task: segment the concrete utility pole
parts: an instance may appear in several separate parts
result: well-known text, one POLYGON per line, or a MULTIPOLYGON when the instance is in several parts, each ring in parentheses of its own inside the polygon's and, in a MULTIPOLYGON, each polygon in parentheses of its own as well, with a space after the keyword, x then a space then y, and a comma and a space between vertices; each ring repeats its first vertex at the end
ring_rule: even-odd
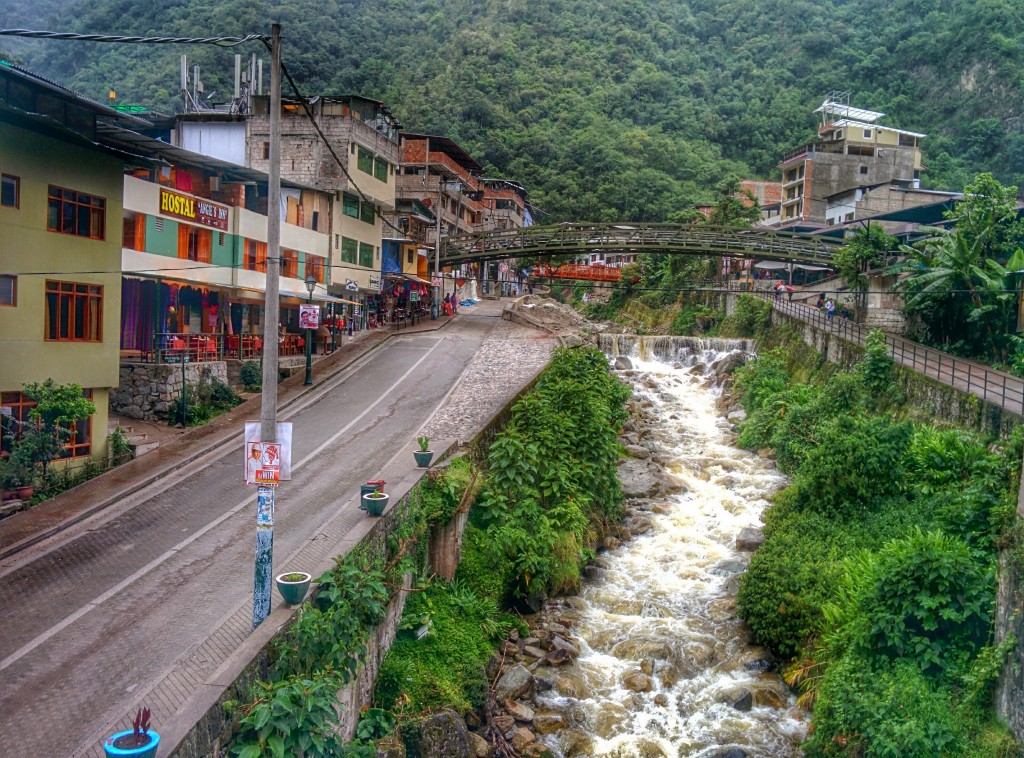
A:
MULTIPOLYGON (((278 335, 280 315, 279 308, 280 240, 281 225, 280 210, 281 64, 281 26, 275 23, 272 27, 271 58, 270 127, 266 278, 263 350, 260 442, 277 442, 277 397, 279 342, 278 335)), ((257 486, 257 520, 253 607, 253 628, 257 627, 270 613, 272 575, 273 571, 273 538, 275 487, 257 486)))

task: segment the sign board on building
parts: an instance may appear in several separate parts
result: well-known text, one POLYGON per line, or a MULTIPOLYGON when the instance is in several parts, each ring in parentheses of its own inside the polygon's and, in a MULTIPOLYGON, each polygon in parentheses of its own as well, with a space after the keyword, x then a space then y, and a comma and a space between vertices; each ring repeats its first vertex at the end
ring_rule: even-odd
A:
POLYGON ((346 290, 351 291, 358 291, 358 284, 355 280, 347 279, 346 282, 346 290))
POLYGON ((165 189, 160 189, 160 212, 165 215, 183 219, 192 222, 226 231, 228 227, 228 207, 203 199, 185 196, 165 189))
POLYGON ((318 329, 320 324, 320 307, 316 305, 306 304, 299 305, 299 327, 302 329, 318 329))
POLYGON ((414 303, 419 302, 420 298, 420 293, 416 290, 410 290, 409 295, 409 302, 414 303))
POLYGON ((277 422, 277 440, 270 442, 260 441, 261 421, 245 422, 245 484, 268 486, 275 486, 278 481, 291 480, 292 422, 277 422), (272 476, 271 467, 277 467, 277 481, 256 481, 256 471, 265 471, 260 475, 265 478, 272 476), (253 446, 259 446, 259 451, 254 450, 253 446), (266 446, 271 446, 269 452, 266 446))
POLYGON ((368 288, 372 290, 381 290, 382 280, 379 275, 370 275, 368 288))

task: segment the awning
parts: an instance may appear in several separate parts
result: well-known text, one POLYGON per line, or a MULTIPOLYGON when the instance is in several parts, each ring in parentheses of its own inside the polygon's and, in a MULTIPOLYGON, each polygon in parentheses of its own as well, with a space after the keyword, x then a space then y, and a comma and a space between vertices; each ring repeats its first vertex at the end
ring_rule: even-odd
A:
MULTIPOLYGON (((340 303, 352 305, 361 305, 358 302, 344 299, 325 293, 314 292, 311 298, 315 301, 333 303, 340 303)), ((304 301, 308 300, 310 296, 308 292, 301 293, 281 288, 279 291, 279 297, 286 297, 298 299, 304 301)), ((265 290, 254 289, 243 287, 233 287, 230 289, 256 293, 262 296, 265 302, 265 290)))
POLYGON ((396 272, 390 272, 383 275, 385 278, 396 279, 401 279, 428 285, 430 284, 429 280, 411 274, 396 272))
POLYGON ((789 264, 791 263, 772 261, 758 261, 753 267, 764 270, 788 270, 790 266, 796 269, 800 269, 808 271, 823 271, 830 270, 829 267, 798 263, 789 264))

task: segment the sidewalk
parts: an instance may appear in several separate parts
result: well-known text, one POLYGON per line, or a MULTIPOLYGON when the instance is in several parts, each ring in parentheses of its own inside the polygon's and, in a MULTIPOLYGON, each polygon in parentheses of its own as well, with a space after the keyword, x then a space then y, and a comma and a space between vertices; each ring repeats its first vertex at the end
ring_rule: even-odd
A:
MULTIPOLYGON (((243 421, 260 419, 262 400, 258 395, 204 425, 180 432, 170 428, 160 447, 141 458, 126 463, 60 495, 0 521, 0 561, 57 533, 177 470, 240 434, 243 421)), ((278 390, 278 409, 283 410, 393 336, 439 330, 460 316, 442 317, 436 320, 424 319, 414 326, 403 326, 400 331, 391 326, 357 332, 351 338, 346 335, 339 349, 314 364, 313 385, 305 386, 302 372, 281 381, 278 390)))

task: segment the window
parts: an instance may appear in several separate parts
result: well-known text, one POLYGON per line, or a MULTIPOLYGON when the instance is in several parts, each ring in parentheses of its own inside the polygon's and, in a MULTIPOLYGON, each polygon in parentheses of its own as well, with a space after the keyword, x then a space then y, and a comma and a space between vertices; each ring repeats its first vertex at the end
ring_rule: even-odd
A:
POLYGON ((387 161, 380 157, 375 157, 374 161, 373 172, 374 177, 379 180, 386 183, 388 179, 388 165, 387 161))
POLYGON ((365 267, 372 267, 374 262, 374 247, 372 244, 364 243, 359 243, 359 265, 365 267))
POLYGON ((72 190, 57 187, 50 185, 48 196, 48 230, 56 232, 95 239, 104 239, 105 227, 105 199, 72 190))
POLYGON ((282 252, 282 259, 281 276, 298 279, 298 251, 284 249, 282 252))
POLYGON ((19 177, 6 174, 0 175, 0 206, 15 208, 19 208, 20 194, 20 181, 19 177))
POLYGON ((360 215, 360 220, 371 225, 375 224, 375 206, 371 203, 364 202, 361 204, 360 215))
POLYGON ((868 173, 868 167, 866 166, 860 166, 859 169, 859 173, 862 175, 867 175, 868 173))
POLYGON ((359 170, 369 174, 373 174, 373 153, 365 148, 360 146, 358 149, 358 153, 357 166, 359 170))
MULTIPOLYGON (((59 457, 63 459, 69 458, 88 457, 91 452, 91 417, 85 417, 75 421, 71 428, 71 433, 59 457)), ((92 389, 85 389, 82 394, 88 399, 92 399, 92 389)))
POLYGON ((17 277, 12 275, 0 275, 0 306, 8 306, 13 307, 17 305, 17 277))
POLYGON ((267 243, 246 239, 245 242, 245 251, 244 268, 247 270, 266 272, 267 243))
POLYGON ((343 262, 355 264, 358 256, 358 245, 357 241, 346 237, 342 237, 341 257, 343 262))
POLYGON ((414 261, 415 254, 412 248, 407 249, 407 264, 412 264, 414 261))
POLYGON ((145 251, 145 236, 146 216, 143 214, 134 214, 124 217, 123 223, 122 247, 128 249, 139 251, 145 251))
POLYGON ((185 259, 193 261, 207 263, 211 262, 212 231, 179 223, 178 230, 178 259, 185 259))
POLYGON ((269 160, 270 154, 270 142, 263 142, 263 160, 269 160))
POLYGON ((343 214, 355 218, 359 218, 359 214, 360 204, 358 196, 347 193, 343 193, 343 214))
POLYGON ((100 285, 48 280, 46 284, 46 309, 45 340, 50 341, 73 341, 100 342, 102 337, 102 313, 103 287, 100 285))
POLYGON ((843 138, 843 134, 844 134, 843 130, 837 130, 835 134, 835 140, 842 140, 843 138))
POLYGON ((323 257, 306 254, 306 264, 307 274, 312 274, 315 280, 323 285, 324 281, 325 262, 323 257))
MULTIPOLYGON (((21 435, 21 430, 24 425, 31 423, 30 413, 37 403, 20 392, 0 392, 0 406, 8 410, 0 419, 2 429, 3 449, 9 451, 11 447, 11 438, 18 439, 21 435)), ((91 451, 91 417, 85 417, 75 421, 70 428, 71 433, 57 457, 63 459, 88 456, 91 451)), ((93 394, 91 389, 84 389, 83 396, 88 399, 92 399, 93 394)))
POLYGON ((872 130, 870 129, 864 129, 863 131, 863 135, 865 139, 870 139, 872 136, 872 130))

